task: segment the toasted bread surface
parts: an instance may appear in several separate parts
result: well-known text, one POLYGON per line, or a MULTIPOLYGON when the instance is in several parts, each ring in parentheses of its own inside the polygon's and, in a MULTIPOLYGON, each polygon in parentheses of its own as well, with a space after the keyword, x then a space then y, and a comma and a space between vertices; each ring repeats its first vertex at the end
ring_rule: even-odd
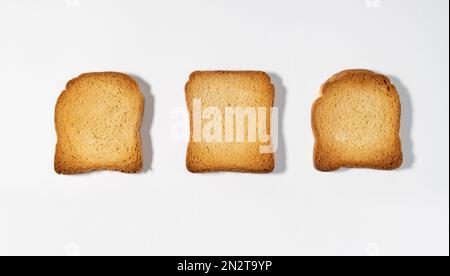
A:
MULTIPOLYGON (((274 104, 275 90, 270 78, 266 73, 254 71, 204 71, 192 73, 185 89, 186 100, 190 116, 191 139, 188 147, 186 161, 188 170, 195 173, 224 171, 233 172, 266 173, 273 171, 275 164, 273 152, 261 152, 261 147, 272 142, 270 141, 251 141, 247 140, 243 142, 207 142, 203 141, 197 142, 193 140, 194 127, 193 100, 201 100, 202 110, 212 107, 218 107, 221 117, 226 118, 225 109, 237 107, 244 108, 266 108, 268 116, 265 126, 267 133, 270 133, 270 109, 274 104)), ((248 129, 245 129, 245 134, 248 139, 248 129)), ((232 126, 236 130, 236 121, 232 126)), ((205 125, 204 119, 201 126, 205 125)))
POLYGON ((319 99, 314 104, 312 110, 312 122, 313 132, 316 140, 314 150, 314 166, 321 171, 333 171, 342 167, 353 168, 369 168, 387 170, 392 170, 400 167, 402 163, 402 154, 400 136, 400 125, 401 107, 399 95, 395 87, 387 77, 368 70, 347 70, 335 75, 322 85, 319 99))
POLYGON ((144 98, 140 91, 138 84, 130 77, 122 73, 110 72, 92 73, 84 74, 70 81, 58 99, 55 110, 55 123, 58 141, 56 146, 55 161, 55 171, 59 174, 75 174, 98 170, 110 170, 128 173, 134 173, 141 170, 143 163, 140 130, 144 106, 144 98))

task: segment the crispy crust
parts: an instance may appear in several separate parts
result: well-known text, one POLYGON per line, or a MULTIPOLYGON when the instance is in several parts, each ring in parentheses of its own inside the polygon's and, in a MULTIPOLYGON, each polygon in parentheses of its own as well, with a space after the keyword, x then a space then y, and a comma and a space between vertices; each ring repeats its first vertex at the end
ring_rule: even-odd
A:
MULTIPOLYGON (((311 116, 313 133, 315 138, 314 155, 314 165, 317 170, 324 171, 334 171, 343 167, 352 168, 368 168, 384 170, 394 170, 401 166, 403 159, 401 147, 400 134, 401 108, 399 95, 395 87, 386 76, 381 75, 368 70, 357 69, 359 70, 346 70, 334 75, 321 86, 320 93, 321 96, 314 102, 311 116), (332 112, 328 110, 323 110, 326 101, 330 100, 334 89, 344 89, 356 91, 355 86, 367 85, 368 82, 371 85, 365 87, 366 90, 372 90, 376 89, 373 84, 385 86, 387 96, 379 101, 389 101, 391 107, 390 112, 392 119, 391 124, 385 126, 390 129, 390 133, 396 133, 384 143, 390 143, 381 150, 374 151, 372 156, 371 152, 352 152, 352 157, 346 156, 349 154, 340 148, 334 148, 330 145, 333 141, 330 142, 330 133, 321 133, 318 127, 319 123, 324 124, 329 123, 321 121, 321 115, 325 112, 332 112), (354 154, 367 156, 367 158, 354 158, 354 154)), ((341 99, 338 104, 342 104, 347 99, 341 99)), ((360 128, 366 127, 361 124, 360 128)), ((369 151, 373 149, 365 149, 369 151)))
MULTIPOLYGON (((55 153, 54 166, 56 173, 70 175, 99 170, 108 170, 126 173, 136 173, 142 169, 143 163, 140 130, 144 108, 144 98, 137 83, 127 75, 115 72, 103 72, 101 73, 86 73, 68 82, 65 89, 58 98, 55 109, 55 125, 57 136, 57 143, 55 153), (110 133, 101 139, 82 139, 81 134, 89 129, 93 132, 107 124, 113 125, 114 123, 121 124, 123 130, 119 138, 110 133), (107 106, 114 110, 125 109, 133 115, 122 118, 133 118, 129 121, 120 121, 112 110, 111 117, 107 117, 93 109, 86 110, 86 106, 107 106), (108 147, 106 141, 127 144, 126 153, 116 153, 108 147), (122 91, 120 95, 114 95, 118 100, 115 107, 111 107, 112 102, 101 102, 111 100, 97 95, 109 95, 115 89, 122 91), (115 141, 115 139, 123 139, 126 136, 130 141, 115 141), (90 148, 81 154, 78 149, 90 148), (87 96, 95 95, 95 98, 83 99, 87 96), (121 104, 122 99, 130 105, 121 104), (99 118, 105 119, 98 122, 94 120, 99 118), (97 104, 92 101, 93 99, 98 100, 97 104), (101 143, 91 146, 95 143, 101 143)), ((119 127, 115 126, 116 134, 121 132, 119 127)))
MULTIPOLYGON (((205 142, 197 143, 193 143, 193 108, 192 103, 194 98, 199 98, 206 102, 212 103, 222 109, 229 104, 230 106, 253 107, 256 105, 267 107, 273 107, 275 90, 270 78, 266 73, 255 71, 198 71, 191 74, 189 80, 186 84, 185 89, 186 102, 190 116, 190 140, 187 151, 186 160, 186 166, 188 170, 193 173, 218 172, 220 171, 231 172, 256 173, 269 173, 273 171, 275 166, 275 159, 273 153, 261 154, 258 150, 260 144, 246 142, 241 144, 237 143, 209 143, 205 142), (224 87, 226 87, 237 93, 228 93, 224 92, 224 87), (246 96, 242 95, 246 89, 246 96)), ((270 129, 270 120, 268 120, 268 125, 270 129)))

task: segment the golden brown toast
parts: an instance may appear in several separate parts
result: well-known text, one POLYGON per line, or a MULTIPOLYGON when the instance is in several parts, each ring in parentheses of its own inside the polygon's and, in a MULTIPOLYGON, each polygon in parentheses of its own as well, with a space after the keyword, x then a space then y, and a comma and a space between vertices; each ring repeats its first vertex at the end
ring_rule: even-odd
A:
POLYGON ((55 171, 59 174, 75 174, 98 170, 111 170, 134 174, 142 169, 143 162, 141 146, 140 129, 144 105, 144 98, 140 91, 138 84, 130 77, 124 74, 111 72, 93 73, 84 74, 70 81, 58 99, 55 111, 55 123, 58 141, 56 146, 55 163, 55 171))
MULTIPOLYGON (((271 144, 271 138, 267 141, 249 139, 249 128, 244 128, 246 140, 241 141, 235 136, 233 141, 225 139, 226 123, 222 125, 222 140, 206 141, 195 141, 195 127, 194 120, 196 119, 194 101, 201 101, 202 111, 211 107, 217 107, 220 118, 226 118, 226 110, 236 108, 248 108, 256 110, 260 107, 265 108, 268 116, 264 124, 262 119, 257 119, 263 126, 258 126, 257 132, 264 128, 270 134, 270 110, 273 106, 275 92, 269 76, 265 72, 243 71, 238 72, 226 71, 213 71, 211 72, 194 72, 186 85, 185 94, 190 117, 190 124, 191 134, 187 152, 187 167, 189 171, 194 173, 223 171, 234 172, 265 173, 272 172, 274 168, 274 152, 261 152, 261 148, 267 144, 271 144)), ((208 120, 200 119, 201 127, 208 127, 208 120)), ((238 127, 236 119, 231 126, 235 131, 238 127)), ((246 117, 248 122, 250 117, 246 117)))
POLYGON ((348 70, 337 74, 330 78, 321 88, 321 96, 314 104, 312 110, 312 124, 314 135, 316 140, 314 152, 314 163, 316 168, 321 171, 333 171, 342 167, 355 168, 368 168, 388 170, 399 168, 403 162, 400 137, 400 124, 401 108, 399 96, 395 87, 387 77, 367 70, 348 70))

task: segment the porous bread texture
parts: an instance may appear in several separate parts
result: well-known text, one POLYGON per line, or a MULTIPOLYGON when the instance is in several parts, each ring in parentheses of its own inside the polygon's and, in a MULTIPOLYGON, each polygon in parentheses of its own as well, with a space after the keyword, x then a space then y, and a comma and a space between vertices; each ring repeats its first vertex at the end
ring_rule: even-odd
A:
POLYGON ((314 157, 314 166, 321 171, 334 171, 343 167, 352 168, 367 168, 387 170, 392 170, 400 167, 403 160, 400 137, 400 126, 401 108, 400 99, 396 88, 387 77, 368 70, 348 70, 339 73, 330 78, 321 88, 321 96, 314 104, 312 110, 312 125, 315 138, 314 157))
POLYGON ((57 174, 77 174, 97 170, 109 170, 127 173, 136 173, 142 169, 143 163, 140 133, 141 122, 144 108, 144 98, 137 83, 130 77, 122 73, 110 72, 92 73, 84 74, 70 81, 58 99, 55 111, 55 123, 57 135, 57 141, 54 166, 57 174))
MULTIPOLYGON (((266 108, 269 115, 274 103, 275 90, 267 73, 255 71, 199 71, 191 74, 185 89, 186 100, 190 116, 190 126, 191 134, 187 152, 186 162, 188 170, 193 173, 216 172, 222 171, 229 172, 262 173, 270 173, 275 169, 274 153, 260 153, 260 147, 266 145, 259 140, 252 142, 247 141, 241 142, 193 142, 193 99, 201 99, 202 109, 210 107, 218 107, 225 119, 224 109, 228 107, 256 108, 261 107, 266 108)), ((270 118, 266 118, 266 131, 270 134, 270 118)), ((236 129, 236 121, 233 128, 236 129)), ((246 135, 249 133, 246 128, 246 135)), ((271 144, 270 140, 267 144, 271 144)))

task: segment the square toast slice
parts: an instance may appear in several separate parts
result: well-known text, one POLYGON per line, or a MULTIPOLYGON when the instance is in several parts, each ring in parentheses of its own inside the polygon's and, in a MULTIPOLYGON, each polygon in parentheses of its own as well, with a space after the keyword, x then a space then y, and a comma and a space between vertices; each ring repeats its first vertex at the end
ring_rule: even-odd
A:
POLYGON ((349 70, 338 73, 321 86, 321 96, 314 104, 312 110, 312 128, 316 140, 314 151, 314 166, 321 171, 333 171, 342 167, 353 168, 367 168, 387 170, 392 170, 400 167, 403 159, 402 154, 400 136, 400 125, 401 107, 400 100, 397 90, 387 77, 367 70, 349 70))
POLYGON ((97 170, 109 170, 127 173, 136 173, 142 169, 143 163, 141 146, 140 129, 144 106, 144 98, 137 83, 130 77, 121 73, 105 72, 103 73, 92 73, 84 74, 70 81, 58 99, 55 110, 55 124, 57 135, 57 141, 54 167, 57 174, 77 174, 97 170))
MULTIPOLYGON (((274 171, 274 151, 261 151, 261 148, 267 145, 271 145, 271 137, 266 141, 259 139, 253 140, 249 139, 250 125, 248 116, 243 129, 246 139, 242 141, 238 140, 236 135, 233 140, 226 140, 227 123, 222 121, 220 138, 212 141, 202 139, 196 142, 195 135, 195 122, 196 118, 194 102, 200 100, 202 111, 212 108, 217 108, 217 114, 222 120, 226 120, 226 109, 240 108, 254 110, 261 108, 267 111, 265 122, 259 116, 257 119, 259 124, 257 133, 265 128, 266 134, 270 135, 270 113, 274 103, 275 90, 267 73, 254 71, 204 71, 192 73, 185 89, 186 100, 190 118, 190 140, 187 151, 186 164, 189 171, 195 173, 224 171, 229 172, 262 173, 268 173, 274 171)), ((203 113, 199 123, 203 129, 209 124, 203 113)), ((236 119, 232 123, 232 128, 237 134, 239 127, 236 119)))

